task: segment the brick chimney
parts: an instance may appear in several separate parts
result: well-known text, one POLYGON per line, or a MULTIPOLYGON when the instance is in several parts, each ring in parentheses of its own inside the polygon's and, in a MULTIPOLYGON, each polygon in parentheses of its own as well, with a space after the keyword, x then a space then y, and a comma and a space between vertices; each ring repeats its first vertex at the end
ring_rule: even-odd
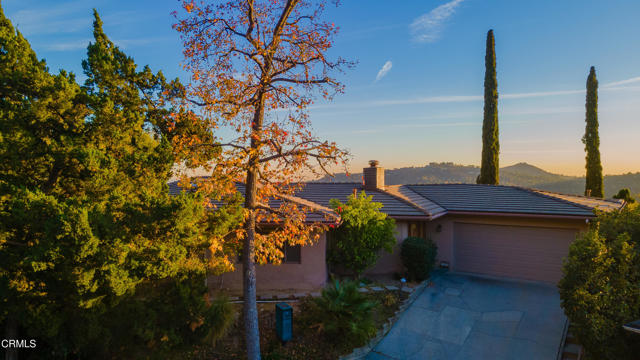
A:
POLYGON ((379 162, 376 160, 370 160, 369 163, 370 167, 363 169, 364 181, 364 190, 370 190, 383 189, 383 191, 385 187, 384 172, 384 168, 378 166, 379 162))

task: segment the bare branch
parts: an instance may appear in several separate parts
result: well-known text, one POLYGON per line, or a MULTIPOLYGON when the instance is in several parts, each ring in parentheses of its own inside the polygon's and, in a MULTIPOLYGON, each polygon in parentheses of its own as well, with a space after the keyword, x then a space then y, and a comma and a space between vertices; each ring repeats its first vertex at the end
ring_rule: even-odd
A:
POLYGON ((217 148, 220 147, 231 147, 239 149, 244 151, 245 152, 249 151, 244 147, 243 146, 231 143, 201 143, 203 144, 199 144, 191 145, 192 148, 205 147, 217 148))
POLYGON ((289 17, 294 8, 300 0, 288 0, 283 11, 282 12, 277 24, 274 28, 272 37, 272 41, 268 47, 270 53, 273 53, 275 49, 276 49, 280 42, 280 36, 283 29, 286 23, 286 21, 289 17))
POLYGON ((276 78, 271 80, 272 83, 279 82, 286 82, 298 84, 314 84, 331 83, 332 81, 330 78, 326 77, 322 79, 316 79, 302 80, 286 78, 276 78))
POLYGON ((29 245, 22 243, 9 240, 3 240, 5 241, 0 242, 0 246, 3 242, 4 243, 11 245, 18 246, 22 246, 24 247, 29 245))

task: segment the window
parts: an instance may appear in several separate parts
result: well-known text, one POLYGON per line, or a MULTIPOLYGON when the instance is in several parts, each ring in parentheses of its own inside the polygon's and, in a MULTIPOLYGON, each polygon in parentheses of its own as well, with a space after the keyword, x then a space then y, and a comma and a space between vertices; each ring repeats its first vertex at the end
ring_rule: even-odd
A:
MULTIPOLYGON (((282 260, 283 263, 296 264, 301 264, 301 245, 293 245, 285 244, 283 248, 284 257, 282 260)), ((242 253, 240 250, 237 255, 237 263, 242 263, 242 253)))
POLYGON ((284 247, 284 257, 283 262, 286 263, 295 263, 300 264, 301 262, 301 246, 299 245, 293 245, 285 244, 284 247))

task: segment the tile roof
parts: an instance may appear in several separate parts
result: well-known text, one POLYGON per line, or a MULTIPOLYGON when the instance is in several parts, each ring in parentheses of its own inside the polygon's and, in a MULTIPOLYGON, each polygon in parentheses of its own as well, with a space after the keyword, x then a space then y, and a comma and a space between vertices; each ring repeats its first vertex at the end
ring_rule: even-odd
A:
POLYGON ((385 191, 414 205, 424 211, 432 219, 433 219, 446 214, 446 209, 434 202, 420 195, 406 186, 402 185, 391 185, 385 187, 385 191))
POLYGON ((583 196, 558 193, 551 192, 542 190, 532 189, 530 190, 544 195, 549 196, 585 206, 594 209, 605 211, 609 211, 618 209, 625 205, 624 200, 614 199, 603 199, 583 196))
MULTIPOLYGON (((369 195, 373 196, 373 201, 383 203, 381 211, 396 219, 433 219, 451 212, 492 213, 557 216, 594 217, 594 209, 609 211, 623 207, 625 201, 617 200, 609 200, 557 193, 514 186, 465 184, 417 184, 413 185, 391 185, 382 190, 365 191, 369 195)), ((317 210, 308 215, 308 221, 322 221, 326 219, 326 214, 332 212, 329 208, 329 199, 336 198, 343 202, 355 191, 364 191, 362 183, 332 183, 310 182, 288 200, 313 207, 317 210)), ((181 191, 176 181, 169 183, 169 192, 174 195, 181 191)), ((273 209, 279 207, 282 200, 273 199, 268 202, 273 209)), ((237 190, 244 195, 244 184, 238 183, 237 190)), ((213 201, 218 206, 221 202, 213 201)))
POLYGON ((352 194, 354 190, 359 191, 365 191, 366 194, 373 196, 372 200, 383 204, 381 211, 394 218, 413 217, 427 219, 427 214, 414 204, 407 201, 385 191, 373 190, 363 190, 362 183, 332 183, 310 182, 305 184, 302 190, 296 193, 296 196, 309 200, 323 206, 328 207, 330 199, 335 198, 343 202, 347 201, 348 196, 352 194))
POLYGON ((558 194, 513 186, 465 184, 426 184, 424 185, 404 185, 409 189, 444 208, 448 212, 510 213, 515 214, 524 214, 570 216, 590 217, 594 216, 593 210, 597 207, 603 208, 603 204, 607 205, 608 210, 621 207, 623 204, 611 201, 558 194), (579 197, 581 201, 574 199, 579 197))
MULTIPOLYGON (((287 196, 286 198, 291 201, 310 208, 314 210, 306 213, 306 220, 310 222, 333 222, 325 216, 329 214, 331 218, 338 218, 336 214, 332 210, 317 203, 311 202, 305 199, 294 196, 287 196)), ((177 181, 173 181, 168 183, 170 195, 178 195, 182 190, 177 181)), ((283 201, 282 199, 269 199, 269 208, 276 209, 280 207, 283 201)), ((243 183, 236 183, 236 188, 241 195, 245 196, 245 187, 243 183)), ((223 201, 215 200, 210 200, 212 204, 213 204, 217 207, 224 205, 223 201)))

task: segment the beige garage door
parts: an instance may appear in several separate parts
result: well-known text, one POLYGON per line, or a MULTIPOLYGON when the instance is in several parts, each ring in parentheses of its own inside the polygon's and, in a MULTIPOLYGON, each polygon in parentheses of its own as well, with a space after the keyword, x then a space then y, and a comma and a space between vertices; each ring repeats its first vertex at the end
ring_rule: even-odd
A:
POLYGON ((458 271, 521 279, 556 283, 562 276, 562 260, 567 256, 569 245, 575 238, 577 230, 570 229, 491 225, 463 223, 455 223, 454 230, 454 270, 458 271))

